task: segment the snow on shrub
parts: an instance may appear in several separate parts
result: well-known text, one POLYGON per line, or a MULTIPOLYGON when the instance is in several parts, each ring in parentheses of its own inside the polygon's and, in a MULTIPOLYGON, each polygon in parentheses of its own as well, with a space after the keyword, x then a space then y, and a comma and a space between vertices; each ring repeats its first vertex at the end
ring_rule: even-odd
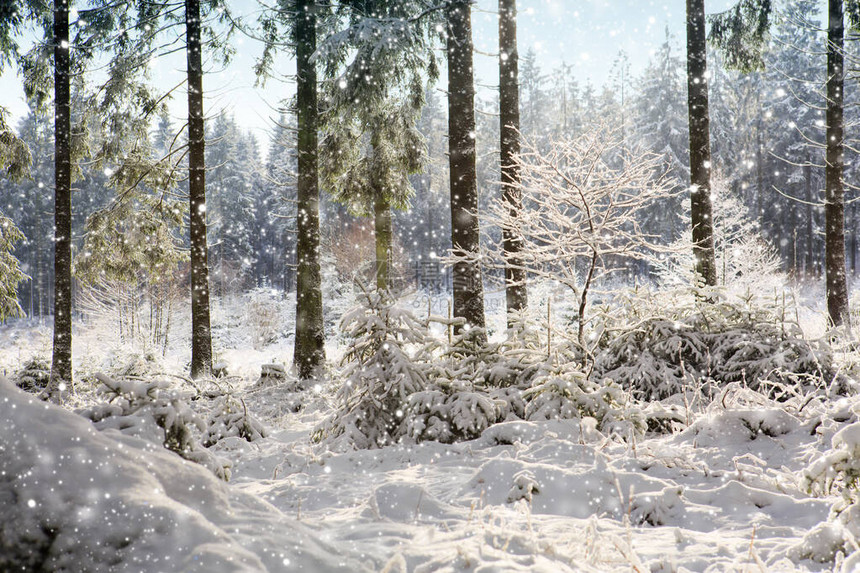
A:
POLYGON ((50 378, 51 369, 50 362, 45 358, 36 356, 26 363, 22 369, 17 373, 16 385, 26 392, 38 394, 47 388, 50 378))
MULTIPOLYGON (((228 480, 230 476, 230 464, 207 450, 199 442, 194 431, 207 432, 207 440, 210 445, 216 442, 211 439, 223 429, 228 436, 249 424, 237 416, 226 417, 225 411, 217 411, 213 420, 208 423, 188 405, 194 393, 175 391, 167 381, 158 379, 114 379, 102 374, 96 374, 97 379, 103 384, 102 395, 108 399, 107 403, 84 410, 79 413, 94 422, 99 429, 113 429, 160 444, 188 460, 200 463, 224 480, 228 480), (206 431, 214 427, 215 431, 206 431)), ((252 430, 257 428, 251 423, 252 430)), ((253 437, 253 431, 247 435, 253 437)))
POLYGON ((231 394, 227 394, 217 398, 212 408, 202 440, 203 446, 209 447, 214 445, 224 438, 229 437, 241 437, 250 443, 266 437, 266 431, 263 425, 249 414, 245 401, 231 394))
POLYGON ((426 380, 424 372, 415 364, 405 348, 406 344, 420 344, 424 342, 425 325, 418 321, 407 308, 399 306, 387 293, 363 292, 363 304, 347 312, 342 318, 341 329, 352 341, 344 357, 345 368, 342 374, 343 382, 336 395, 341 406, 329 419, 316 429, 316 439, 343 437, 358 448, 373 448, 396 442, 403 433, 402 425, 407 416, 410 395, 425 388, 426 380))
MULTIPOLYGON (((542 359, 531 345, 520 343, 527 338, 511 337, 503 343, 485 343, 485 334, 481 329, 473 328, 456 335, 450 335, 447 343, 429 338, 416 354, 416 362, 423 365, 429 387, 410 396, 406 432, 415 441, 430 440, 448 443, 475 439, 493 424, 511 419, 522 419, 525 415, 526 404, 522 389, 528 385, 542 359)), ((430 318, 451 327, 447 319, 430 318)))
POLYGON ((644 399, 660 399, 691 389, 701 391, 709 398, 725 384, 738 382, 777 398, 786 398, 795 393, 825 386, 836 378, 832 351, 825 340, 806 340, 797 322, 793 319, 792 300, 783 295, 738 297, 718 288, 652 292, 640 289, 623 297, 614 313, 605 313, 604 335, 596 354, 594 373, 595 377, 612 379, 644 399))
POLYGON ((589 380, 584 372, 565 366, 554 367, 536 378, 533 386, 524 391, 523 397, 526 402, 525 419, 531 421, 559 419, 578 419, 591 418, 596 420, 598 428, 605 433, 617 433, 625 437, 632 431, 642 433, 647 427, 647 422, 640 408, 631 405, 630 394, 609 379, 599 383, 589 380))
POLYGON ((478 391, 459 384, 448 384, 412 394, 409 399, 408 416, 406 422, 405 433, 416 441, 430 440, 447 443, 477 438, 490 426, 505 419, 508 408, 508 401, 500 397, 496 397, 485 391, 478 391))
POLYGON ((857 498, 858 488, 860 484, 860 422, 853 422, 835 433, 831 439, 831 449, 808 466, 804 473, 807 489, 812 493, 827 495, 837 484, 841 487, 843 494, 846 498, 857 498))
POLYGON ((794 560, 808 559, 818 563, 830 563, 842 561, 841 567, 836 567, 832 569, 848 573, 860 570, 860 513, 860 504, 841 501, 834 505, 827 520, 820 523, 814 527, 804 535, 801 541, 790 547, 788 554, 794 560))

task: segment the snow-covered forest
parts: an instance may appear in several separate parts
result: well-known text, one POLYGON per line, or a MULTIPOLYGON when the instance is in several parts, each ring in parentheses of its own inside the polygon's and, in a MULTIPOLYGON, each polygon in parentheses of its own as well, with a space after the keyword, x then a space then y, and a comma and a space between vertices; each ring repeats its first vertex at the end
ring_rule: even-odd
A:
POLYGON ((860 285, 859 274, 860 3, 855 0, 690 0, 664 5, 605 0, 207 0, 114 2, 107 0, 0 0, 0 537, 0 571, 126 572, 353 571, 400 573, 521 571, 750 572, 860 571, 860 285), (215 105, 238 75, 237 65, 266 93, 279 92, 261 127, 247 122, 249 103, 215 105), (590 54, 551 54, 555 33, 591 37, 590 54), (640 53, 602 49, 617 36, 641 34, 640 53), (653 45, 644 40, 645 25, 603 21, 623 13, 660 31, 653 45))

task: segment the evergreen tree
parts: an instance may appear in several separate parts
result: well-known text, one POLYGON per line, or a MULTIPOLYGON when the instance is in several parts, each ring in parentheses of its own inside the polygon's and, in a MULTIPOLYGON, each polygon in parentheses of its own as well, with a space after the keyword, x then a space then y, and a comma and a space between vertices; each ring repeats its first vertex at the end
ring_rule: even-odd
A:
MULTIPOLYGON (((503 200, 508 203, 512 216, 522 210, 522 201, 519 189, 520 176, 518 166, 514 160, 520 151, 519 131, 520 123, 519 100, 519 78, 517 38, 516 0, 499 0, 499 21, 500 131, 500 158, 503 200)), ((516 313, 521 313, 527 306, 526 274, 518 258, 521 245, 516 234, 505 231, 503 241, 503 246, 506 258, 509 262, 505 268, 506 304, 508 315, 508 327, 512 327, 516 313)))
POLYGON ((531 141, 542 143, 546 134, 546 128, 549 123, 547 113, 550 108, 550 97, 546 90, 546 76, 541 69, 537 59, 537 54, 531 46, 522 58, 518 76, 520 89, 521 131, 523 135, 531 141))
POLYGON ((189 226, 191 267, 192 343, 191 376, 195 378, 209 374, 212 369, 212 355, 209 294, 209 276, 206 211, 206 181, 205 136, 203 100, 203 79, 200 0, 185 0, 185 19, 188 109, 189 226))
POLYGON ((581 89, 574 75, 572 66, 564 62, 552 73, 553 83, 549 98, 558 105, 555 114, 555 135, 568 138, 580 135, 584 124, 583 109, 581 98, 581 89))
POLYGON ((259 169, 255 140, 249 135, 242 133, 232 117, 223 112, 215 120, 207 133, 207 140, 213 142, 207 146, 206 159, 208 167, 207 204, 208 234, 211 239, 210 254, 213 258, 213 271, 216 276, 214 284, 219 285, 218 291, 223 296, 227 289, 228 275, 238 281, 234 288, 247 287, 256 267, 258 257, 255 234, 266 235, 266 226, 258 227, 255 210, 255 186, 259 169))
POLYGON ((275 126, 271 139, 266 165, 267 180, 258 194, 255 194, 255 211, 257 228, 266 230, 265 235, 261 233, 258 237, 258 243, 255 248, 259 261, 269 269, 268 276, 272 279, 277 276, 283 281, 283 289, 285 293, 293 288, 295 275, 296 235, 296 217, 294 212, 296 200, 297 182, 297 150, 295 116, 281 115, 275 126))
POLYGON ((27 278, 20 268, 18 259, 13 254, 16 244, 24 240, 24 236, 11 220, 0 211, 0 324, 10 317, 19 317, 25 315, 18 301, 18 284, 27 278))
POLYGON ((814 0, 792 0, 785 3, 772 31, 773 41, 770 49, 765 53, 766 85, 756 86, 761 92, 768 93, 769 107, 762 113, 767 130, 764 136, 775 168, 770 171, 774 181, 773 186, 780 191, 768 194, 769 203, 779 208, 782 216, 776 217, 772 211, 762 221, 766 234, 776 237, 780 231, 792 233, 784 241, 784 257, 795 270, 811 276, 820 262, 822 250, 820 220, 823 204, 819 195, 824 186, 823 171, 814 159, 824 146, 823 108, 814 104, 820 100, 821 71, 827 65, 823 38, 819 33, 819 3, 814 0))
POLYGON ((309 379, 317 376, 325 361, 324 340, 324 329, 319 252, 320 238, 319 219, 318 130, 317 72, 315 63, 312 59, 317 44, 317 14, 318 8, 316 0, 296 0, 293 30, 297 63, 297 94, 296 101, 298 136, 297 239, 297 300, 294 363, 301 379, 309 379))
MULTIPOLYGON (((450 181, 452 242, 454 254, 470 256, 478 252, 480 239, 479 225, 477 216, 478 198, 476 183, 475 122, 471 4, 470 0, 452 0, 446 4, 448 76, 450 181)), ((483 329, 485 325, 482 276, 479 263, 464 258, 453 266, 453 309, 455 318, 464 318, 468 326, 483 329)), ((463 328, 458 326, 455 330, 459 333, 463 328)))
POLYGON ((71 194, 72 173, 71 124, 71 70, 69 24, 69 0, 55 0, 53 8, 53 28, 52 45, 53 49, 54 125, 54 164, 55 168, 54 187, 54 318, 51 380, 47 394, 57 400, 67 384, 72 382, 72 286, 71 267, 72 217, 71 194))
POLYGON ((689 150, 686 109, 683 93, 684 74, 682 62, 673 50, 672 37, 667 27, 665 40, 650 61, 639 81, 638 90, 633 100, 634 125, 630 139, 635 144, 665 158, 665 172, 659 173, 670 178, 674 194, 668 203, 646 212, 645 229, 670 241, 678 237, 682 228, 681 214, 684 210, 681 204, 683 193, 689 180, 689 150))
POLYGON ((341 2, 349 25, 343 33, 333 35, 321 45, 320 52, 327 61, 326 110, 323 116, 326 131, 322 145, 322 166, 323 179, 336 198, 350 207, 352 212, 359 215, 373 214, 376 246, 376 283, 379 290, 389 289, 392 246, 391 207, 405 210, 414 191, 409 176, 421 171, 426 154, 426 146, 416 124, 420 116, 427 80, 434 81, 438 74, 435 58, 429 41, 430 32, 429 19, 421 20, 421 6, 413 2, 381 0, 357 0, 341 2))
POLYGON ((434 292, 445 288, 445 276, 438 256, 447 250, 450 240, 450 219, 444 215, 450 212, 449 197, 447 193, 448 173, 447 142, 446 134, 447 120, 443 103, 434 88, 428 88, 425 93, 425 103, 418 124, 418 128, 427 145, 427 157, 423 173, 411 176, 416 193, 412 200, 412 208, 407 211, 396 211, 394 220, 400 230, 400 235, 419 288, 434 292))
POLYGON ((697 275, 709 286, 716 285, 717 276, 716 271, 713 232, 713 217, 711 201, 710 169, 711 165, 709 124, 707 58, 704 0, 687 0, 686 8, 687 20, 687 75, 689 124, 691 203, 693 249, 697 275))
POLYGON ((844 52, 844 13, 843 0, 829 0, 828 7, 826 110, 826 144, 825 229, 825 258, 827 305, 830 320, 835 326, 845 325, 850 326, 845 265, 844 212, 844 52))

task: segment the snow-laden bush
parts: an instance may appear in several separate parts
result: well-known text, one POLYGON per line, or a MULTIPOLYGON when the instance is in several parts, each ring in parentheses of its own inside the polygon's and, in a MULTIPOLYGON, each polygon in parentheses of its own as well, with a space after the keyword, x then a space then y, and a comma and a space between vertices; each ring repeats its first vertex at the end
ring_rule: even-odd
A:
POLYGON ((26 392, 38 394, 47 388, 50 378, 51 369, 50 362, 45 358, 39 356, 35 356, 24 365, 22 369, 18 372, 15 381, 17 386, 26 392))
POLYGON ((810 492, 822 495, 829 494, 834 487, 839 486, 845 498, 857 500, 858 492, 860 488, 860 422, 854 422, 837 431, 831 438, 831 448, 823 455, 811 463, 804 472, 804 477, 807 488, 810 492))
POLYGON ((266 437, 266 431, 263 425, 249 413, 245 402, 231 394, 226 394, 217 398, 214 403, 206 425, 206 429, 202 439, 202 446, 209 447, 214 445, 222 439, 228 437, 239 437, 252 442, 266 437))
POLYGON ((102 393, 108 402, 79 412, 94 423, 99 430, 113 429, 160 444, 184 458, 201 464, 226 481, 230 476, 230 464, 214 455, 199 444, 194 431, 203 432, 207 430, 207 423, 188 405, 194 393, 175 391, 167 380, 153 379, 133 379, 129 378, 116 380, 103 374, 96 374, 97 378, 102 385, 102 393))
POLYGON ((794 560, 808 559, 818 563, 832 563, 842 561, 841 566, 832 568, 845 573, 860 571, 860 504, 839 501, 831 510, 827 520, 820 523, 807 532, 800 542, 790 547, 788 554, 794 560))
POLYGON ((522 418, 525 408, 521 391, 514 385, 523 369, 518 365, 529 362, 520 356, 508 365, 502 364, 508 359, 499 344, 482 343, 482 331, 467 328, 462 334, 438 338, 430 331, 429 322, 436 322, 450 328, 458 321, 435 316, 421 322, 407 308, 399 306, 388 294, 363 293, 363 304, 347 313, 342 320, 342 331, 353 340, 344 357, 343 382, 338 391, 339 407, 327 422, 318 427, 315 434, 317 439, 345 437, 349 443, 360 448, 377 447, 401 441, 405 436, 414 441, 431 440, 449 443, 477 438, 488 426, 511 417, 522 418))
POLYGON ((400 442, 405 438, 417 442, 429 440, 447 443, 475 439, 495 423, 518 419, 543 420, 562 418, 594 418, 601 431, 627 436, 631 432, 642 433, 649 421, 627 390, 608 380, 588 378, 580 345, 561 335, 554 341, 540 333, 541 325, 526 313, 517 319, 503 342, 488 342, 480 329, 467 329, 455 336, 451 330, 460 320, 433 316, 421 321, 385 294, 365 293, 363 305, 345 314, 341 328, 353 340, 347 352, 338 395, 339 407, 314 433, 317 440, 343 437, 357 448, 372 448, 400 442), (438 322, 449 330, 440 337, 428 325, 438 322))
POLYGON ((491 425, 504 420, 509 410, 509 402, 501 397, 495 397, 489 392, 470 388, 464 385, 442 385, 410 395, 405 431, 406 435, 417 441, 428 440, 449 443, 477 438, 491 425))
MULTIPOLYGON (((457 335, 450 334, 446 341, 427 336, 425 344, 417 350, 415 362, 422 365, 428 384, 426 389, 410 396, 406 434, 415 441, 430 440, 447 443, 475 439, 493 424, 511 419, 523 419, 526 407, 522 388, 527 387, 541 357, 535 339, 527 335, 530 331, 528 325, 523 324, 503 343, 488 343, 482 329, 467 329, 457 335)), ((438 317, 430 318, 450 328, 455 321, 438 317)))
POLYGON ((378 447, 397 441, 402 436, 404 421, 407 417, 410 395, 425 388, 427 379, 421 367, 415 364, 405 346, 411 344, 419 345, 423 343, 426 326, 415 318, 409 310, 399 305, 386 293, 364 292, 362 304, 346 313, 342 318, 341 329, 352 341, 344 357, 345 368, 341 375, 343 382, 336 395, 341 407, 315 431, 317 439, 343 437, 360 449, 378 447))
POLYGON ((523 396, 526 403, 525 412, 525 419, 532 421, 559 419, 577 419, 592 418, 596 420, 598 429, 606 433, 618 433, 623 436, 629 435, 630 431, 641 433, 646 430, 646 420, 642 410, 633 405, 630 394, 608 378, 598 382, 591 380, 575 363, 567 362, 555 365, 551 359, 535 378, 532 386, 524 391, 523 396))
POLYGON ((153 374, 159 371, 163 370, 163 365, 157 356, 151 352, 141 352, 133 351, 127 352, 118 351, 113 357, 111 361, 111 374, 117 377, 141 377, 153 374))
POLYGON ((777 398, 786 398, 792 394, 831 384, 837 376, 831 348, 825 340, 806 340, 796 320, 793 297, 785 294, 736 296, 720 288, 651 291, 639 289, 619 298, 617 307, 603 314, 602 338, 594 352, 596 356, 593 376, 597 379, 611 379, 643 399, 661 399, 690 389, 702 391, 710 398, 722 385, 737 382, 777 398))

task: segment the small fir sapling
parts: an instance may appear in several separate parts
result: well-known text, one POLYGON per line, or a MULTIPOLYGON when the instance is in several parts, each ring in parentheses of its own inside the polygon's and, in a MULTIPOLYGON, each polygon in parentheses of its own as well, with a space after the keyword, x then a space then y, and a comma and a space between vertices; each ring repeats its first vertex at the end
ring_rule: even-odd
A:
POLYGON ((50 380, 50 363, 45 357, 35 356, 25 364, 23 368, 18 373, 16 379, 16 385, 23 390, 30 393, 38 394, 46 389, 50 380))
MULTIPOLYGON (((407 432, 413 439, 449 442, 475 439, 492 424, 512 419, 525 418, 526 406, 523 390, 531 386, 535 377, 546 360, 546 345, 541 340, 529 310, 518 313, 512 313, 512 328, 507 339, 501 342, 486 342, 485 334, 479 329, 466 329, 457 335, 450 334, 446 341, 431 339, 417 352, 416 361, 425 364, 430 386, 424 391, 414 394, 410 399, 410 415, 407 432)), ((451 327, 453 320, 430 316, 430 320, 451 327)))
POLYGON ((352 341, 344 357, 343 383, 336 395, 342 406, 316 432, 316 438, 336 438, 342 436, 358 448, 374 448, 398 441, 402 434, 402 427, 409 415, 409 396, 427 386, 425 374, 412 360, 405 347, 410 344, 419 345, 424 343, 425 327, 409 310, 397 305, 388 293, 363 291, 362 304, 343 315, 340 328, 352 341))
POLYGON ((216 399, 212 407, 202 439, 203 446, 210 447, 227 437, 241 437, 250 443, 266 437, 267 433, 264 426, 250 414, 244 401, 231 394, 227 394, 216 399))

